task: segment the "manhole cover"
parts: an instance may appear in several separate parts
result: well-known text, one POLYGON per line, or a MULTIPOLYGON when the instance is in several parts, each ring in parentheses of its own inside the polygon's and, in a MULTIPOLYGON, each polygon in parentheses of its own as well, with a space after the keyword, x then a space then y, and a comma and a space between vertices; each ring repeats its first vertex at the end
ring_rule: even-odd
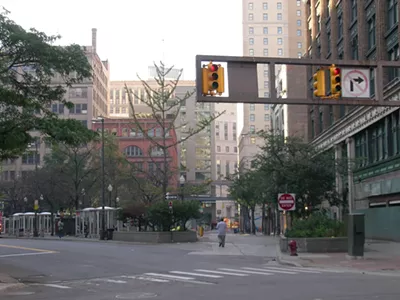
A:
POLYGON ((152 298, 157 297, 157 294, 153 293, 142 293, 138 292, 136 293, 131 293, 127 294, 119 295, 116 296, 117 299, 131 299, 129 300, 136 299, 141 299, 152 298))
POLYGON ((34 292, 10 292, 12 293, 7 293, 8 296, 26 296, 31 295, 36 293, 34 292))

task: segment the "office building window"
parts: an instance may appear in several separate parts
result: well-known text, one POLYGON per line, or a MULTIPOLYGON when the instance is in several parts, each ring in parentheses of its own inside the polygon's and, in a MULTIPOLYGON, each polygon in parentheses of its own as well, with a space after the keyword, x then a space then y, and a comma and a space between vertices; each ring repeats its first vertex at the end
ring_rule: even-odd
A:
POLYGON ((278 10, 282 9, 282 2, 278 2, 277 5, 277 9, 280 9, 278 10))
POLYGON ((235 153, 239 152, 236 150, 239 148, 235 147, 234 148, 234 153, 235 153))
POLYGON ((278 56, 282 56, 283 54, 283 50, 284 49, 280 48, 278 50, 278 56))
POLYGON ((255 114, 250 114, 250 121, 253 122, 255 121, 255 114))
POLYGON ((300 42, 297 43, 297 48, 301 49, 302 47, 302 43, 300 42))
POLYGON ((375 46, 376 42, 376 38, 375 25, 376 27, 375 20, 375 16, 373 16, 368 22, 368 49, 370 49, 375 46))
POLYGON ((268 56, 268 49, 264 49, 263 52, 263 54, 264 56, 268 56))
POLYGON ((264 21, 268 20, 268 15, 269 14, 265 13, 263 15, 263 20, 266 20, 264 21))
POLYGON ((225 152, 229 152, 230 148, 229 150, 229 146, 226 146, 225 148, 225 152))
POLYGON ((299 10, 297 10, 296 13, 297 16, 301 16, 301 11, 299 10))
POLYGON ((269 92, 264 92, 264 97, 267 98, 269 97, 269 92))
POLYGON ((253 10, 253 3, 251 2, 249 3, 248 4, 248 8, 249 10, 253 10))
POLYGON ((338 39, 343 38, 343 18, 344 17, 340 16, 338 18, 338 39))
MULTIPOLYGON (((388 24, 388 28, 386 29, 391 29, 398 21, 398 1, 396 0, 390 0, 389 2, 388 0, 387 16, 388 24)), ((354 7, 355 6, 355 11, 356 9, 357 8, 356 3, 352 6, 354 7)), ((355 2, 357 1, 353 1, 355 2)))
POLYGON ((301 6, 301 0, 296 0, 296 4, 298 7, 301 6))
POLYGON ((250 104, 250 111, 255 111, 255 104, 250 104))
POLYGON ((263 43, 264 45, 268 45, 268 38, 264 38, 263 41, 263 43))
POLYGON ((278 45, 282 45, 283 43, 283 39, 282 38, 278 38, 277 41, 278 45))
POLYGON ((297 36, 301 36, 301 30, 297 30, 297 36))
POLYGON ((249 27, 249 34, 254 34, 254 27, 249 27))
POLYGON ((269 104, 264 104, 264 110, 267 111, 269 110, 269 104))
POLYGON ((221 146, 217 146, 217 152, 221 152, 221 146))
POLYGON ((282 20, 282 13, 278 13, 277 16, 277 20, 282 20))
POLYGON ((254 56, 254 49, 249 49, 249 56, 254 56))
POLYGON ((283 28, 281 27, 277 27, 277 34, 282 34, 283 32, 283 28))
POLYGON ((254 38, 249 38, 249 45, 254 45, 254 38))
POLYGON ((302 53, 300 52, 298 52, 298 58, 302 58, 302 53))
POLYGON ((269 3, 265 2, 263 4, 263 9, 266 10, 268 9, 268 4, 269 3))
POLYGON ((268 27, 263 27, 263 34, 268 34, 268 27))
POLYGON ((269 88, 269 81, 264 81, 264 88, 269 88))
POLYGON ((256 126, 252 125, 250 127, 250 133, 255 133, 255 127, 256 126))
POLYGON ((269 69, 264 69, 263 74, 264 72, 264 77, 267 77, 269 73, 268 70, 269 69))
POLYGON ((248 14, 248 19, 249 21, 253 21, 254 17, 255 16, 251 13, 248 14))
POLYGON ((297 26, 301 26, 301 20, 297 20, 297 26))
POLYGON ((270 115, 269 114, 265 114, 264 117, 264 121, 270 121, 270 115))

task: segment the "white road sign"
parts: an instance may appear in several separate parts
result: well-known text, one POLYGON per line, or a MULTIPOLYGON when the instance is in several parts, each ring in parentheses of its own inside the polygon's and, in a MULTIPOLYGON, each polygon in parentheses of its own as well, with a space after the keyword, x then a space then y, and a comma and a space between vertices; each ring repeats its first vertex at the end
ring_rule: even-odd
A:
POLYGON ((344 68, 340 71, 342 71, 342 97, 349 98, 370 98, 370 69, 348 69, 344 68))

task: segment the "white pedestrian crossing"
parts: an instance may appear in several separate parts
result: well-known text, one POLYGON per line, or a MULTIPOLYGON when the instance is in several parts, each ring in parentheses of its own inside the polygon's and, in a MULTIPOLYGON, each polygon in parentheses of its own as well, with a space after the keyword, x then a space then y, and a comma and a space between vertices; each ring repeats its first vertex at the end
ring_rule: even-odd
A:
MULTIPOLYGON (((265 276, 272 278, 283 276, 310 275, 319 275, 323 273, 343 273, 344 271, 324 269, 293 267, 281 267, 277 265, 264 265, 262 266, 236 266, 228 268, 203 269, 183 270, 174 270, 163 272, 150 272, 141 274, 129 275, 113 276, 109 278, 98 278, 86 280, 84 284, 93 284, 98 286, 98 283, 119 285, 128 284, 134 281, 143 281, 152 282, 158 284, 168 284, 176 282, 205 285, 213 285, 218 283, 225 278, 240 277, 257 276, 262 279, 265 276), (263 275, 261 277, 257 275, 263 275)), ((67 282, 63 283, 59 282, 56 283, 38 284, 52 288, 67 289, 72 285, 77 284, 81 284, 81 282, 77 281, 75 282, 67 282)))

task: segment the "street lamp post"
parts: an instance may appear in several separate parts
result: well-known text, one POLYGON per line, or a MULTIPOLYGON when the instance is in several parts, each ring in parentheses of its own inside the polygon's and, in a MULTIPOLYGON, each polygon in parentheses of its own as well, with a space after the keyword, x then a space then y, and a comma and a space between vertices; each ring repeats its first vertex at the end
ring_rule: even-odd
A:
POLYGON ((184 193, 185 177, 182 175, 181 175, 179 180, 180 184, 181 196, 181 201, 184 201, 184 193))
POLYGON ((24 212, 26 212, 26 208, 28 200, 28 198, 26 197, 23 198, 24 204, 24 212))
POLYGON ((110 183, 108 187, 109 195, 109 205, 107 206, 111 207, 111 203, 112 193, 113 188, 111 184, 110 183))
POLYGON ((115 208, 119 207, 118 206, 118 202, 119 204, 120 198, 118 197, 116 197, 115 204, 115 208))

